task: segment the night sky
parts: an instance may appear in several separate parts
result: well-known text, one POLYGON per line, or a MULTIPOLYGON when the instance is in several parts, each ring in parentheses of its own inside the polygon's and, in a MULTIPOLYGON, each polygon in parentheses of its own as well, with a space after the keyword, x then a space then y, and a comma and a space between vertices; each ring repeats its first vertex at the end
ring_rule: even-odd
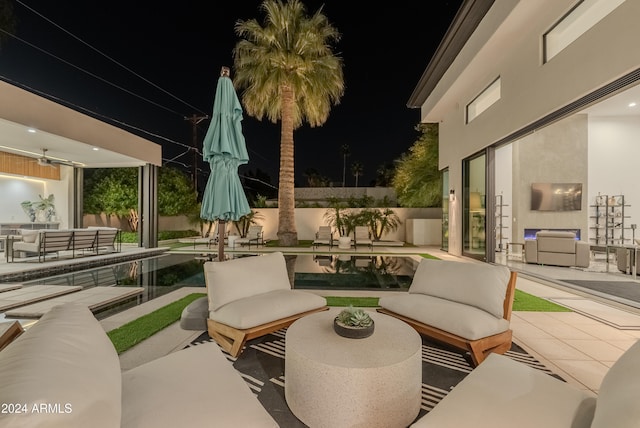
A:
MULTIPOLYGON (((210 115, 221 65, 233 67, 232 50, 239 39, 233 30, 236 21, 263 17, 257 0, 222 2, 183 1, 168 3, 145 1, 120 1, 100 2, 73 0, 13 0, 18 21, 17 39, 11 37, 0 51, 0 78, 52 98, 56 101, 163 145, 163 159, 178 161, 166 163, 191 172, 194 156, 185 146, 193 145, 192 124, 185 117, 210 115)), ((329 0, 324 2, 304 0, 310 15, 324 4, 324 14, 343 36, 333 51, 343 58, 346 89, 340 104, 334 107, 324 127, 314 128, 305 125, 294 132, 296 185, 306 185, 305 171, 312 168, 341 186, 343 165, 340 147, 349 144, 351 154, 347 159, 347 186, 354 185, 355 179, 349 172, 351 163, 358 161, 364 165, 364 175, 358 179, 359 185, 367 185, 374 180, 378 166, 395 161, 419 137, 414 128, 419 121, 419 110, 407 109, 406 104, 414 88, 462 1, 395 1, 376 8, 372 3, 329 0)), ((245 114, 242 126, 251 160, 239 173, 265 171, 276 186, 279 163, 280 124, 257 120, 245 114)), ((197 142, 200 146, 209 121, 204 119, 198 126, 197 142)), ((201 183, 206 182, 209 171, 200 159, 201 183)))

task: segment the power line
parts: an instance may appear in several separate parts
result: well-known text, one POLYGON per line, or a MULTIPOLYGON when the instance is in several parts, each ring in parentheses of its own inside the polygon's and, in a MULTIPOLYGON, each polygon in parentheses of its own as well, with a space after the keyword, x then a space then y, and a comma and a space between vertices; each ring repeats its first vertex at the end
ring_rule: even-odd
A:
MULTIPOLYGON (((130 95, 147 102, 159 108, 187 119, 183 114, 162 105, 136 93, 109 81, 72 63, 13 34, 1 28, 1 32, 18 41, 30 47, 103 82, 111 86, 121 90, 130 95)), ((19 0, 15 0, 20 4, 32 12, 85 45, 134 75, 147 83, 151 85, 175 99, 191 107, 198 112, 202 111, 165 90, 109 56, 100 51, 43 15, 19 0)), ((58 100, 79 110, 89 113, 95 117, 99 117, 121 125, 129 129, 138 131, 150 136, 161 139, 167 142, 185 147, 189 146, 132 125, 92 111, 88 109, 37 90, 30 88, 30 90, 52 99, 58 100)), ((270 161, 271 160, 248 146, 248 150, 264 160, 270 161)), ((202 154, 195 143, 191 147, 195 156, 202 154)), ((197 157, 194 157, 194 170, 197 170, 197 157)), ((7 81, 12 81, 4 76, 0 76, 7 81)), ((193 131, 195 140, 195 128, 193 131)), ((204 119, 209 118, 206 115, 204 119)))
POLYGON ((135 97, 150 103, 160 108, 180 116, 185 116, 180 113, 159 104, 122 87, 103 78, 78 66, 51 53, 9 32, 1 28, 0 31, 1 32, 19 41, 40 52, 50 56, 80 71, 105 83, 123 91, 135 97))
POLYGON ((183 103, 193 109, 202 113, 202 111, 157 85, 121 63, 83 40, 64 28, 34 9, 19 0, 15 1, 24 7, 64 32, 78 41, 109 60, 140 79, 173 98, 183 103))

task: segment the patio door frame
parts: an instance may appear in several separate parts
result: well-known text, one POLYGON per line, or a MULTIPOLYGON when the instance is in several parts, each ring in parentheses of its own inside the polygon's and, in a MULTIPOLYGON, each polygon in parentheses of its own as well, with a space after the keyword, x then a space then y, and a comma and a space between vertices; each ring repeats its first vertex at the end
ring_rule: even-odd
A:
POLYGON ((481 151, 476 153, 462 161, 463 200, 462 213, 462 252, 463 256, 487 262, 495 262, 495 188, 495 148, 491 146, 481 151), (481 171, 476 170, 480 164, 481 171))

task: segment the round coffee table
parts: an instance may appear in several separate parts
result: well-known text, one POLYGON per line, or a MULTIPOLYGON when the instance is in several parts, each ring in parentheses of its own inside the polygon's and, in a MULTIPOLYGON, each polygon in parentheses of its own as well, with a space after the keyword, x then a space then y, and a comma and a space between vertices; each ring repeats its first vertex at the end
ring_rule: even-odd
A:
POLYGON ((350 339, 339 336, 333 331, 333 320, 339 311, 334 309, 303 317, 295 322, 287 329, 285 355, 285 397, 288 405, 295 416, 308 426, 317 427, 339 427, 356 426, 379 427, 406 427, 414 421, 420 411, 422 374, 421 351, 421 339, 416 331, 403 322, 392 317, 374 312, 369 312, 375 323, 375 330, 372 336, 362 339, 350 339))

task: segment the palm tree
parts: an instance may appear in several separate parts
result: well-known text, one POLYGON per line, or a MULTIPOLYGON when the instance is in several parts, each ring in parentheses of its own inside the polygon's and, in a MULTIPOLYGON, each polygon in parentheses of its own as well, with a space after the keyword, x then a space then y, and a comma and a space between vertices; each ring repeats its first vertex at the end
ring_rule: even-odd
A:
POLYGON ((260 120, 264 117, 274 123, 281 121, 279 188, 278 196, 279 218, 277 235, 281 245, 288 246, 297 245, 298 240, 295 225, 294 168, 294 146, 293 131, 306 122, 312 127, 323 125, 328 118, 331 106, 338 104, 344 92, 343 63, 341 58, 333 54, 331 43, 339 41, 340 35, 320 9, 312 16, 308 16, 304 5, 298 0, 265 0, 260 7, 266 14, 263 25, 254 19, 246 21, 239 20, 234 28, 241 39, 234 48, 235 83, 238 88, 244 88, 242 99, 244 107, 248 114, 260 120))
POLYGON ((355 187, 358 187, 358 178, 363 175, 363 165, 359 162, 355 162, 352 164, 351 171, 355 178, 355 187))
POLYGON ((343 144, 345 145, 342 145, 340 150, 343 157, 343 170, 342 187, 345 187, 346 171, 346 159, 350 154, 350 148, 348 144, 343 144))

